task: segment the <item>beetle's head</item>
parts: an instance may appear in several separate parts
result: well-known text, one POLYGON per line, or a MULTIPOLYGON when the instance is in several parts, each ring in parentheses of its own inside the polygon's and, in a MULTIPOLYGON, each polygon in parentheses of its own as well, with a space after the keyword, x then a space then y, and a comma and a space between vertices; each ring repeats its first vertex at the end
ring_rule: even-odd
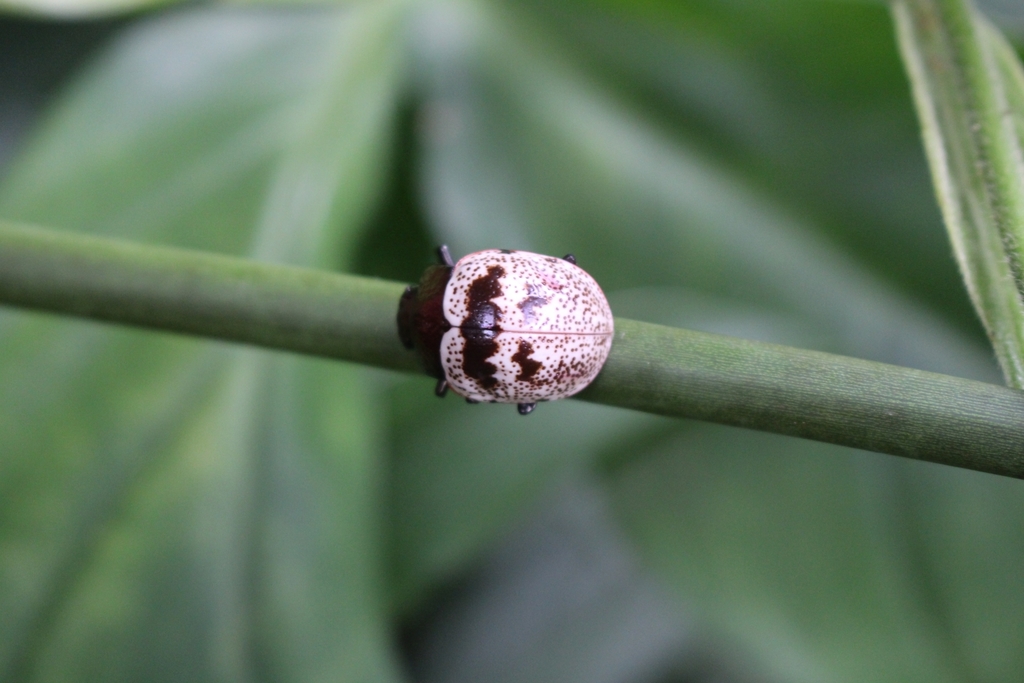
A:
POLYGON ((440 357, 441 338, 451 327, 444 315, 443 304, 445 290, 452 273, 453 267, 445 265, 434 265, 427 268, 418 285, 408 287, 400 299, 397 320, 399 337, 405 347, 416 351, 427 374, 439 378, 444 378, 440 357))

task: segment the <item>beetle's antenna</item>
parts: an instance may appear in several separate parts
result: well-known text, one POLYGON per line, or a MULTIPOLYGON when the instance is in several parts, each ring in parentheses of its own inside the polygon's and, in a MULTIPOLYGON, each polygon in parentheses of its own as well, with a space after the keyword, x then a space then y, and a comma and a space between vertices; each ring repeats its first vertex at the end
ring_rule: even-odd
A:
POLYGON ((443 244, 437 248, 437 255, 442 265, 453 268, 454 264, 447 245, 443 244))

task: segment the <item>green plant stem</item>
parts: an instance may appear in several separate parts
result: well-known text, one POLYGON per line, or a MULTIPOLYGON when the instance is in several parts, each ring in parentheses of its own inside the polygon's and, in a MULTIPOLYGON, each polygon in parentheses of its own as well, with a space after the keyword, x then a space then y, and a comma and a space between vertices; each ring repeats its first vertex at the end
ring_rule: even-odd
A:
POLYGON ((416 361, 402 346, 395 332, 396 306, 405 285, 381 280, 254 261, 202 252, 152 246, 0 222, 0 303, 237 342, 401 370, 416 370, 416 361))
MULTIPOLYGON (((779 433, 1016 477, 1024 479, 1024 391, 869 361, 616 318, 616 336, 610 356, 599 378, 578 397, 584 400, 670 416, 699 419, 779 433)), ((170 248, 150 246, 0 223, 0 303, 231 341, 407 371, 416 369, 414 357, 398 341, 395 318, 403 284, 170 248)))

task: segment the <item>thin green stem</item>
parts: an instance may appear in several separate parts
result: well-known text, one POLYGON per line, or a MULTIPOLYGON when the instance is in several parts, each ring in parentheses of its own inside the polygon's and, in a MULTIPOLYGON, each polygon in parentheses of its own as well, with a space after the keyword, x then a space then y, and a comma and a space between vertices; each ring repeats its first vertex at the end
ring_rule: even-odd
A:
MULTIPOLYGON (((989 384, 846 357, 619 319, 612 352, 601 374, 579 399, 677 417, 693 418, 807 438, 1016 477, 1024 479, 1024 392, 989 384)), ((407 371, 416 369, 414 357, 399 342, 394 318, 403 284, 163 247, 155 247, 0 223, 0 303, 238 342, 407 371)))
POLYGON ((620 319, 616 319, 616 336, 610 358, 598 379, 580 396, 587 400, 664 415, 699 419, 789 435, 1005 475, 1024 479, 1024 392, 995 385, 854 358, 620 319))
POLYGON ((247 260, 208 253, 138 244, 0 222, 0 303, 207 337, 403 370, 416 370, 416 360, 406 353, 395 333, 396 305, 405 285, 381 280, 247 260))

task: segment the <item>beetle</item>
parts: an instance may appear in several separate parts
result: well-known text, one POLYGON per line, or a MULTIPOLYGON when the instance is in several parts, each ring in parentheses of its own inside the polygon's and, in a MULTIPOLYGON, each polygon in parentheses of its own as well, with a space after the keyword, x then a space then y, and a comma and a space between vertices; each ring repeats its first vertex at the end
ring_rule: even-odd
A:
POLYGON ((400 300, 397 318, 399 336, 405 347, 416 351, 426 372, 439 380, 434 393, 443 398, 449 388, 469 402, 516 403, 520 414, 530 414, 537 402, 566 398, 584 389, 598 374, 609 354, 614 331, 613 317, 606 298, 597 282, 577 264, 571 253, 560 259, 524 251, 492 249, 471 253, 454 262, 446 245, 438 247, 439 264, 428 267, 417 286, 408 286, 400 300))

